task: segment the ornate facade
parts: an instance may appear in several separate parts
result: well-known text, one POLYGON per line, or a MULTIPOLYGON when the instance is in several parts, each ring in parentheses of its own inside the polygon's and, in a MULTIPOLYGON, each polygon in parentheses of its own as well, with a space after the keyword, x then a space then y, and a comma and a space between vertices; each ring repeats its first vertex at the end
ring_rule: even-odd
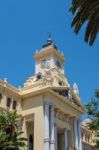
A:
POLYGON ((22 115, 22 121, 21 126, 24 133, 24 137, 28 138, 26 150, 69 150, 75 148, 78 150, 82 150, 81 132, 80 127, 80 119, 82 115, 83 115, 85 111, 80 101, 79 93, 78 88, 75 83, 72 89, 69 84, 66 76, 64 73, 64 62, 65 58, 63 53, 60 53, 57 47, 49 37, 46 44, 43 45, 40 51, 36 50, 34 55, 35 61, 35 74, 27 79, 22 88, 18 89, 9 84, 5 81, 0 81, 0 107, 1 111, 6 110, 6 109, 12 111, 17 109, 17 113, 22 115))
POLYGON ((90 120, 91 119, 85 119, 82 123, 82 124, 80 128, 81 128, 81 132, 82 144, 82 150, 99 150, 99 148, 97 148, 95 147, 97 142, 99 143, 99 137, 96 136, 95 133, 89 130, 87 124, 90 120))

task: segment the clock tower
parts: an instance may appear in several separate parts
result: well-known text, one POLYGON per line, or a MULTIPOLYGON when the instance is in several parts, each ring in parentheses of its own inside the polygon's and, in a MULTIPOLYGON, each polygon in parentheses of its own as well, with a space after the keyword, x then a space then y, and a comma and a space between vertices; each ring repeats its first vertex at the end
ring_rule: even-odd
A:
POLYGON ((53 42, 50 36, 49 36, 47 41, 42 47, 40 51, 36 50, 36 53, 34 54, 35 62, 35 73, 38 74, 39 72, 43 74, 47 71, 54 68, 55 69, 59 71, 63 74, 64 74, 64 57, 63 53, 59 52, 58 48, 57 47, 53 42))

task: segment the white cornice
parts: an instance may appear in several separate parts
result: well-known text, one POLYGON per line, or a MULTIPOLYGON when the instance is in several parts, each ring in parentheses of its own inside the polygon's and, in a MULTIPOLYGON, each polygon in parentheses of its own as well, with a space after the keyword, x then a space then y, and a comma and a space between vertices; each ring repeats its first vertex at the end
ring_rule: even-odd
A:
POLYGON ((7 89, 12 92, 18 95, 19 95, 19 90, 13 86, 8 83, 6 83, 2 80, 0 80, 0 86, 5 89, 7 89))
POLYGON ((79 108, 71 103, 62 96, 61 96, 53 91, 52 88, 54 87, 45 86, 47 87, 43 87, 38 90, 33 91, 35 90, 34 89, 30 91, 31 90, 27 90, 25 91, 20 93, 23 100, 24 99, 29 98, 30 97, 39 95, 49 93, 47 94, 51 94, 64 102, 77 111, 78 111, 82 114, 83 114, 86 112, 80 108, 79 108))

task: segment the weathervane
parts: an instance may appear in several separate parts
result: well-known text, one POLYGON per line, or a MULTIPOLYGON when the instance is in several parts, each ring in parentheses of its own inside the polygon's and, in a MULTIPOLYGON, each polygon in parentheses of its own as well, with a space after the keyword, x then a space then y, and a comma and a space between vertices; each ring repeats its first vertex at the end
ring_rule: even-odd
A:
POLYGON ((47 43, 53 44, 51 43, 53 43, 51 37, 52 33, 51 35, 51 32, 48 33, 48 38, 47 43))

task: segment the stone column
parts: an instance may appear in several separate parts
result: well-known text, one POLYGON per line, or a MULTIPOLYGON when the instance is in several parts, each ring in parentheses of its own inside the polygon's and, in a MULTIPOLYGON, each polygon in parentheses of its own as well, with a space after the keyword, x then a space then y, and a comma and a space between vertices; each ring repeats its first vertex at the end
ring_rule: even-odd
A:
POLYGON ((55 123, 55 150, 57 150, 57 125, 55 123))
POLYGON ((72 121, 74 121, 72 117, 71 124, 71 129, 72 135, 71 139, 72 137, 72 141, 71 144, 73 148, 74 146, 74 122, 72 121))
POLYGON ((65 127, 64 132, 64 150, 67 150, 68 148, 68 142, 67 137, 68 139, 67 134, 67 129, 65 127))
POLYGON ((49 104, 47 103, 45 103, 45 132, 44 145, 44 150, 49 150, 49 140, 50 142, 49 135, 49 104))
POLYGON ((78 130, 77 119, 75 117, 74 122, 74 145, 75 149, 79 150, 78 149, 78 130))
POLYGON ((54 121, 54 107, 55 106, 51 105, 50 110, 50 150, 55 150, 55 134, 54 121))
POLYGON ((80 124, 80 120, 78 120, 78 149, 81 150, 82 150, 82 144, 81 133, 80 124))
POLYGON ((84 135, 83 134, 84 138, 83 136, 83 141, 87 141, 85 139, 85 133, 83 133, 84 135))

